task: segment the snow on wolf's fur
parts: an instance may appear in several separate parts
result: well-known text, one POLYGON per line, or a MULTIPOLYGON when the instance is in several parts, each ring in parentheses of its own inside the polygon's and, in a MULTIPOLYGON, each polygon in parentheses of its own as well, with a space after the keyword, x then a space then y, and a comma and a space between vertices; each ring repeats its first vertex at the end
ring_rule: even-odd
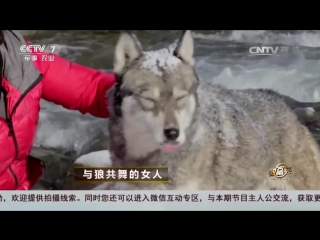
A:
POLYGON ((172 72, 177 66, 181 64, 181 60, 179 58, 175 57, 173 53, 177 46, 177 43, 173 43, 167 48, 165 48, 155 51, 144 52, 145 61, 142 64, 141 68, 146 69, 152 72, 160 77, 162 76, 162 73, 159 68, 163 69, 167 72, 172 72))

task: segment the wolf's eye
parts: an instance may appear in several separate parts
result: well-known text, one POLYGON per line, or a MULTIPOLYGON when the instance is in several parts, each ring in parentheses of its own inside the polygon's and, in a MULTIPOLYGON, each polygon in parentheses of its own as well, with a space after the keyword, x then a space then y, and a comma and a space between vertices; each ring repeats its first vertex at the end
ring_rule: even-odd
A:
POLYGON ((144 107, 149 109, 154 107, 155 106, 155 102, 157 102, 153 99, 139 96, 139 99, 140 101, 143 106, 144 107))
POLYGON ((187 97, 187 95, 183 95, 183 96, 176 98, 176 101, 179 107, 183 106, 185 104, 187 97))
POLYGON ((121 90, 120 95, 121 93, 121 97, 125 98, 124 97, 132 96, 133 94, 131 91, 127 90, 121 90))

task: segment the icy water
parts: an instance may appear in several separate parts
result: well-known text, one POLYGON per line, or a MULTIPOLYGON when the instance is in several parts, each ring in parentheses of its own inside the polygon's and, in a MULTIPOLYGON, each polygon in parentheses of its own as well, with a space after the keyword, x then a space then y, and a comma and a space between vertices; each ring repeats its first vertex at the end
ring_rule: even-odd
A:
MULTIPOLYGON (((301 101, 320 101, 320 31, 312 31, 225 31, 217 33, 213 31, 203 31, 194 33, 195 41, 195 47, 196 68, 198 73, 203 80, 218 83, 234 89, 253 88, 271 88, 301 101), (249 47, 278 47, 277 56, 250 56, 249 47)), ((43 101, 41 105, 40 122, 35 143, 34 155, 44 160, 47 164, 47 171, 43 178, 47 182, 59 185, 65 177, 72 160, 85 153, 106 148, 108 139, 107 134, 107 120, 99 119, 73 111, 66 110, 59 106, 43 101)), ((44 44, 59 44, 61 48, 61 55, 72 61, 104 71, 109 71, 112 67, 113 54, 114 46, 119 36, 119 32, 105 31, 72 31, 47 31, 37 36, 32 42, 44 44)), ((163 47, 174 41, 179 35, 179 31, 160 31, 151 30, 136 32, 145 50, 163 47)))

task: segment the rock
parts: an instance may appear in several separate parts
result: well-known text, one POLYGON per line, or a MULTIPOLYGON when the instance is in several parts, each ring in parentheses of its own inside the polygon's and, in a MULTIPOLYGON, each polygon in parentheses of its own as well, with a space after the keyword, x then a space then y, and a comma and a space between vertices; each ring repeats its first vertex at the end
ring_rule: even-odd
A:
POLYGON ((63 184, 65 180, 68 175, 69 170, 73 163, 75 159, 56 153, 56 152, 40 148, 33 148, 30 155, 39 159, 44 163, 45 167, 45 171, 38 184, 39 185, 33 188, 39 188, 41 186, 46 189, 59 189, 63 184))
POLYGON ((75 174, 73 170, 73 166, 103 167, 113 166, 110 158, 110 154, 108 150, 104 150, 102 151, 98 151, 83 155, 77 159, 74 163, 62 188, 62 190, 124 190, 128 189, 128 185, 125 183, 103 183, 81 182, 75 181, 75 174))
POLYGON ((107 150, 102 150, 104 151, 99 151, 93 152, 83 155, 77 159, 74 163, 74 166, 78 166, 95 167, 105 167, 112 166, 112 163, 110 157, 110 152, 107 150))
POLYGON ((310 107, 305 107, 307 108, 297 108, 293 110, 295 114, 296 114, 298 119, 303 125, 307 125, 308 123, 312 123, 316 121, 317 121, 317 117, 316 113, 314 109, 310 107))
MULTIPOLYGON (((40 118, 36 136, 35 145, 44 149, 49 149, 66 156, 72 157, 76 158, 81 155, 91 151, 92 147, 103 138, 107 138, 103 131, 107 131, 107 120, 103 119, 95 118, 89 115, 84 115, 76 112, 61 110, 60 112, 56 111, 49 111, 43 108, 40 114, 40 118)), ((107 145, 103 148, 106 149, 107 145)))
MULTIPOLYGON (((85 190, 92 189, 92 190, 98 186, 102 184, 100 183, 96 183, 78 182, 74 180, 75 174, 74 175, 73 167, 84 167, 82 166, 91 167, 105 167, 112 166, 112 163, 110 159, 110 154, 108 150, 104 150, 102 151, 98 151, 92 152, 88 154, 83 155, 76 160, 73 164, 66 179, 63 186, 63 190, 85 190)), ((106 185, 110 185, 108 184, 103 184, 106 185)))
POLYGON ((39 30, 17 30, 24 36, 29 36, 34 35, 38 33, 38 31, 41 31, 39 30))
POLYGON ((46 31, 48 30, 18 30, 23 36, 29 39, 31 36, 32 38, 37 36, 37 35, 46 31))

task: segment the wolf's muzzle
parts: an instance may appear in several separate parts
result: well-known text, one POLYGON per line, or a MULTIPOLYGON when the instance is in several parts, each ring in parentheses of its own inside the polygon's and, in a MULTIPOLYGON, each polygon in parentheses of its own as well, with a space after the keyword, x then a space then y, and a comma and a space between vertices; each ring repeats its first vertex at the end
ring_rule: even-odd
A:
POLYGON ((179 130, 174 128, 169 128, 171 129, 165 129, 164 132, 164 136, 165 136, 167 140, 171 141, 175 141, 179 136, 179 130))

